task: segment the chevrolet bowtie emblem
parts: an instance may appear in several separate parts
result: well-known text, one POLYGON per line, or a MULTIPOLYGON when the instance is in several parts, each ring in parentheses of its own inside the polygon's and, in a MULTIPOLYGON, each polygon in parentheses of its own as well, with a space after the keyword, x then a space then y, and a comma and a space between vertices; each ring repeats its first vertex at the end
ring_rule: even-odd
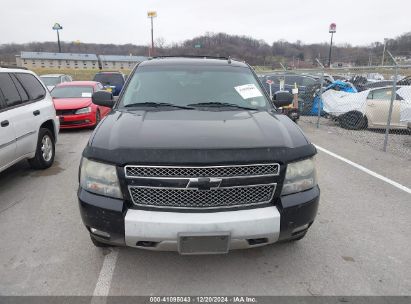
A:
POLYGON ((219 187, 223 179, 215 178, 199 177, 201 178, 190 178, 188 183, 187 188, 191 188, 201 190, 208 190, 219 187))

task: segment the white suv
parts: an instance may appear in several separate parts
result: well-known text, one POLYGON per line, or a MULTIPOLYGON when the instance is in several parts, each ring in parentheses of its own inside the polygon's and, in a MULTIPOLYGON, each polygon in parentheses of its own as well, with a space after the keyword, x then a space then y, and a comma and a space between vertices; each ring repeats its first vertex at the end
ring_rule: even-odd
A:
POLYGON ((55 143, 57 139, 59 124, 51 96, 47 89, 33 72, 21 69, 0 68, 0 172, 21 160, 27 159, 32 168, 37 169, 44 169, 50 167, 54 161, 55 151, 55 143))

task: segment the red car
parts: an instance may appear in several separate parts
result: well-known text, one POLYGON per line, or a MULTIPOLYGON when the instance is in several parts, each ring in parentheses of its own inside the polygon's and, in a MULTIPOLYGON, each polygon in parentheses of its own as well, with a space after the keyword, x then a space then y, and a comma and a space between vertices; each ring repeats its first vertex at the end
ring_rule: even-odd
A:
POLYGON ((97 91, 103 90, 103 86, 99 82, 89 81, 73 81, 59 84, 51 91, 57 115, 60 119, 60 128, 64 129, 69 128, 74 128, 93 127, 98 124, 102 117, 106 116, 110 109, 111 108, 96 105, 92 103, 92 94, 97 91))

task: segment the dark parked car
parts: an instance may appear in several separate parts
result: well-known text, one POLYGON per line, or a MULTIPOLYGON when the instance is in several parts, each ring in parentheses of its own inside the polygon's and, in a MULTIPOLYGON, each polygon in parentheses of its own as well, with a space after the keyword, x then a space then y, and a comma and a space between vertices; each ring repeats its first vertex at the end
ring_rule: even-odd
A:
POLYGON ((119 72, 99 72, 94 76, 93 80, 97 82, 99 82, 107 89, 112 92, 114 96, 118 96, 120 93, 124 85, 126 79, 125 75, 119 72))
POLYGON ((182 254, 206 254, 225 253, 230 249, 251 248, 281 241, 295 241, 304 237, 316 217, 320 193, 316 178, 315 159, 316 150, 297 125, 284 115, 278 113, 277 108, 291 103, 292 95, 287 92, 277 92, 273 103, 264 91, 251 67, 245 63, 230 59, 201 58, 157 58, 143 62, 135 67, 119 100, 114 102, 112 94, 106 91, 93 93, 93 103, 113 109, 94 132, 84 151, 80 167, 78 197, 81 216, 95 246, 119 245, 154 250, 177 251, 182 254))
POLYGON ((264 86, 264 87, 268 93, 270 89, 270 85, 267 83, 267 79, 272 81, 271 88, 272 92, 279 91, 281 87, 280 85, 280 81, 284 81, 284 85, 283 89, 291 93, 293 89, 296 85, 299 90, 299 93, 303 94, 307 86, 313 85, 317 83, 317 78, 307 75, 302 75, 285 73, 283 74, 274 74, 266 75, 260 78, 260 80, 264 86))

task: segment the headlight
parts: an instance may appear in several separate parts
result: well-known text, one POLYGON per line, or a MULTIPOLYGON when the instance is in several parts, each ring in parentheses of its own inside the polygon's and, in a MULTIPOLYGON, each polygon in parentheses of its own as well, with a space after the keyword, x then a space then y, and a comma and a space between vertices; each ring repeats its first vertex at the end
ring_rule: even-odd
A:
POLYGON ((89 160, 87 158, 83 158, 82 160, 80 172, 80 184, 82 188, 90 192, 116 198, 122 198, 122 194, 120 188, 117 174, 115 166, 101 163, 89 160))
POLYGON ((83 108, 76 110, 75 114, 81 114, 90 113, 91 111, 91 107, 87 107, 83 108))
POLYGON ((290 163, 287 166, 286 175, 281 195, 285 195, 299 192, 307 190, 312 188, 317 185, 317 179, 316 175, 315 162, 314 157, 306 160, 290 163))

